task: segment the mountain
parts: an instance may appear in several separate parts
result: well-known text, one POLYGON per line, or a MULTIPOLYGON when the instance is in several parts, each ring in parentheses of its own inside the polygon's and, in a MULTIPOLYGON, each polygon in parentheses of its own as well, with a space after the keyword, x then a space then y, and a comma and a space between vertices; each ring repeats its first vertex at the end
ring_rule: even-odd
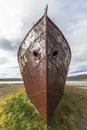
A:
POLYGON ((4 79, 0 79, 0 81, 22 81, 22 79, 20 78, 2 78, 4 79))
POLYGON ((67 77, 67 81, 74 81, 72 80, 77 81, 81 81, 79 80, 83 81, 81 80, 86 81, 87 81, 87 74, 82 74, 84 75, 79 75, 71 76, 67 77))
MULTIPOLYGON (((67 81, 81 81, 79 80, 83 81, 87 81, 87 74, 82 74, 84 75, 79 75, 71 76, 67 77, 67 81)), ((22 81, 22 78, 3 78, 5 79, 0 79, 0 81, 22 81)))

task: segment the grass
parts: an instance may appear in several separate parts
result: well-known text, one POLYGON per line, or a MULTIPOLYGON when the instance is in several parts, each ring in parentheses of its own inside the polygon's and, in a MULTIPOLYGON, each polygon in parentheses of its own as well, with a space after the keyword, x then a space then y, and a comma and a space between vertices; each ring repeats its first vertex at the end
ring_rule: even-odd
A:
MULTIPOLYGON (((0 110, 0 130, 48 130, 87 130, 87 90, 78 88, 78 85, 67 85, 65 89, 64 95, 59 104, 56 108, 54 112, 49 121, 48 128, 47 127, 45 122, 40 115, 36 109, 27 97, 22 84, 22 88, 21 85, 17 86, 18 85, 12 86, 14 85, 8 85, 5 90, 0 87, 0 92, 1 96, 0 97, 2 101, 1 103, 0 110), (4 100, 2 100, 2 95, 4 98, 4 100), (1 93, 4 92, 3 94, 1 93), (12 96, 7 96, 10 95, 12 96), (6 94, 6 90, 7 92, 6 94)), ((86 85, 85 87, 87 87, 86 85)))
POLYGON ((10 96, 15 94, 19 92, 24 90, 24 85, 22 84, 0 84, 0 99, 4 99, 6 97, 7 98, 10 94, 10 96))

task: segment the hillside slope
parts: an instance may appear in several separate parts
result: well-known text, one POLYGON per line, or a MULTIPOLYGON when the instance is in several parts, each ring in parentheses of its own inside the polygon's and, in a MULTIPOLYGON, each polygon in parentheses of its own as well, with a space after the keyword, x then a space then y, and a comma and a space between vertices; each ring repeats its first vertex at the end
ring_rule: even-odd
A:
POLYGON ((79 75, 67 77, 67 80, 70 81, 70 80, 73 81, 73 80, 76 81, 87 81, 87 74, 83 74, 85 75, 79 75))

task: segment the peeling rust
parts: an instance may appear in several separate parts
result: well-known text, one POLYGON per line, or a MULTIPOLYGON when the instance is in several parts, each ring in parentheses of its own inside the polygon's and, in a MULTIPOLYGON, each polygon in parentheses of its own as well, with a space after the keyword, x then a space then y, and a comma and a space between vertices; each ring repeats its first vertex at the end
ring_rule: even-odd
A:
POLYGON ((65 67, 69 66, 68 65, 68 61, 65 57, 64 62, 65 67))
POLYGON ((24 56, 24 57, 24 61, 26 64, 27 60, 26 56, 24 56))
POLYGON ((68 71, 71 58, 71 53, 69 45, 67 41, 62 33, 59 29, 49 18, 46 14, 32 27, 32 28, 28 33, 21 44, 19 48, 18 55, 18 60, 21 72, 25 86, 26 92, 28 96, 32 102, 36 107, 46 121, 47 122, 50 117, 55 109, 55 108, 59 102, 62 97, 64 90, 64 88, 68 71))

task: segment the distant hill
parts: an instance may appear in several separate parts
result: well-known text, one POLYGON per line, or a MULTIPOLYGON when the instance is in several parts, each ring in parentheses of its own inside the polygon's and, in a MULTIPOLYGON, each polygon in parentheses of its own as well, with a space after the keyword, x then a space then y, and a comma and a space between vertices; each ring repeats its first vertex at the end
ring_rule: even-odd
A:
POLYGON ((0 81, 22 81, 22 79, 20 78, 3 78, 5 79, 0 79, 0 81))
MULTIPOLYGON (((87 74, 83 74, 85 75, 81 75, 71 76, 67 77, 67 81, 81 81, 79 80, 87 81, 87 74)), ((0 81, 22 81, 22 78, 3 78, 5 79, 0 79, 0 81)))
POLYGON ((68 82, 69 81, 71 80, 74 81, 72 80, 76 81, 74 80, 78 81, 83 80, 83 81, 87 81, 87 74, 83 74, 85 75, 81 75, 71 76, 67 77, 68 82))

